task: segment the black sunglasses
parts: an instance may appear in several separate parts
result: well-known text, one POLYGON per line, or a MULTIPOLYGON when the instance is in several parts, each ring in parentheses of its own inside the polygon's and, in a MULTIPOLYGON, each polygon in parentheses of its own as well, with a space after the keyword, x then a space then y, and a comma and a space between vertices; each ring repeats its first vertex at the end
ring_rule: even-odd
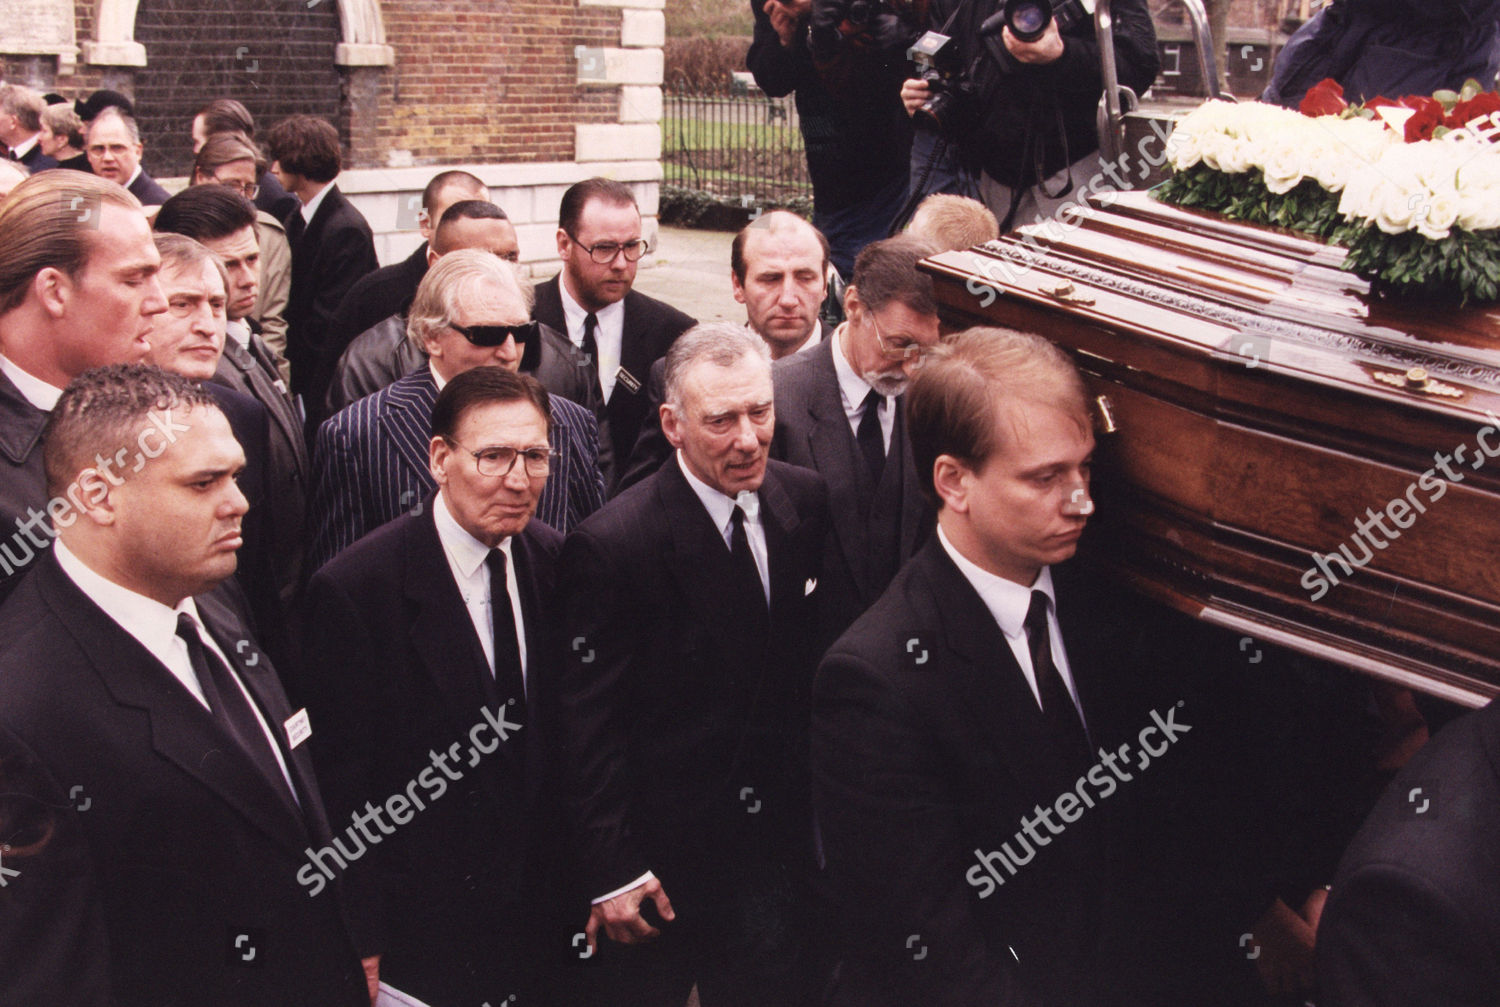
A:
POLYGON ((533 321, 517 325, 483 324, 464 327, 450 322, 450 327, 462 335, 472 344, 479 347, 490 348, 502 346, 512 336, 519 345, 537 339, 537 323, 533 321))

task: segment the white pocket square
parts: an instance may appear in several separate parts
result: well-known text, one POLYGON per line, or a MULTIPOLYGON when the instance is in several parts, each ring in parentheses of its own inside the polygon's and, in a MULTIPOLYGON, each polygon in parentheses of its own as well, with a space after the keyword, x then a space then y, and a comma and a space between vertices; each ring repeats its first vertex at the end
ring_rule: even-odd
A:
POLYGON ((805 582, 804 593, 805 597, 811 594, 817 587, 817 578, 810 578, 805 582))

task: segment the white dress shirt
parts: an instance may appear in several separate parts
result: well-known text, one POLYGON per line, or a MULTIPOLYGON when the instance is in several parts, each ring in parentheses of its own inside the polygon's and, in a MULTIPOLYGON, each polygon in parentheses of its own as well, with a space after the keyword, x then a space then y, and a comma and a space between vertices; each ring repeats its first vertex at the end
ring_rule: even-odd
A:
POLYGON ((769 604, 768 554, 764 528, 760 515, 760 503, 757 494, 749 491, 730 497, 700 480, 689 470, 679 449, 675 457, 689 485, 700 500, 723 537, 726 545, 732 550, 733 514, 736 505, 745 511, 744 525, 751 552, 755 561, 764 593, 769 604))
MULTIPOLYGON (((847 335, 847 323, 843 323, 835 331, 832 355, 843 406, 852 431, 856 436, 865 408, 865 399, 873 387, 852 368, 844 352, 847 335)), ((891 397, 882 396, 883 406, 879 411, 879 419, 885 453, 889 455, 895 420, 895 409, 891 397)))
POLYGON ((248 350, 250 346, 252 331, 247 323, 241 319, 231 319, 226 322, 226 335, 233 340, 241 347, 248 350))
POLYGON ((58 539, 53 546, 60 567, 73 583, 115 622, 159 661, 207 711, 209 706, 192 666, 187 644, 177 633, 179 613, 187 613, 197 626, 203 645, 221 660, 238 686, 266 737, 290 792, 300 803, 274 732, 235 669, 204 625, 192 597, 187 597, 174 609, 113 582, 92 570, 58 539))
MULTIPOLYGON (((433 503, 434 522, 450 570, 458 587, 479 640, 492 675, 495 671, 492 608, 491 577, 486 562, 490 549, 458 524, 445 503, 443 495, 439 491, 433 503)), ((512 549, 512 538, 507 538, 498 547, 506 557, 506 586, 515 623, 524 686, 526 682, 527 654, 523 619, 512 549)))
MULTIPOLYGON (((622 359, 624 304, 622 299, 595 312, 597 322, 595 333, 598 358, 595 362, 605 404, 610 401, 622 359)), ((569 340, 582 349, 586 316, 589 312, 576 301, 568 290, 566 274, 559 277, 559 289, 569 340)), ((644 385, 647 374, 632 375, 644 385)))
POLYGON ((128 189, 141 175, 144 169, 138 164, 129 178, 123 186, 128 189))
POLYGON ((7 358, 0 356, 0 370, 32 405, 43 412, 51 412, 62 394, 62 390, 28 373, 7 358))
POLYGON ((300 206, 300 213, 305 224, 310 224, 322 202, 333 187, 334 182, 330 181, 306 203, 300 206))
POLYGON ((30 152, 35 147, 39 144, 40 136, 40 132, 38 132, 10 149, 11 157, 18 162, 30 152))
POLYGON ((1086 729, 1087 723, 1082 711, 1067 659, 1060 626, 1056 614, 1056 599, 1049 567, 1043 567, 1032 586, 1028 588, 984 570, 959 553, 939 525, 938 534, 940 543, 966 580, 972 585, 1000 628, 1037 702, 1039 710, 1042 706, 1024 623, 1031 603, 1031 591, 1041 590, 1049 600, 1047 612, 1050 645, 1054 664, 1086 729))

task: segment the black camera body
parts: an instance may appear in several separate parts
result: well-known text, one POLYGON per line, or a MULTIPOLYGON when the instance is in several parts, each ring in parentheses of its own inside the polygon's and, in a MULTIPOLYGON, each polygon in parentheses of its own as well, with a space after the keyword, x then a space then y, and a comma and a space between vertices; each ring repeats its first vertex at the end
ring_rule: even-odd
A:
MULTIPOLYGON (((1055 20, 1060 31, 1064 31, 1092 17, 1092 2, 1086 8, 1082 0, 1006 0, 1000 16, 1002 23, 1018 41, 1029 43, 1039 40, 1045 33, 1049 24, 1055 20)), ((982 30, 990 27, 988 21, 982 30)))
POLYGON ((951 136, 959 136, 969 131, 977 121, 978 107, 975 86, 965 73, 958 40, 935 31, 927 31, 908 48, 907 56, 916 67, 918 77, 927 83, 931 96, 914 114, 915 125, 951 136))

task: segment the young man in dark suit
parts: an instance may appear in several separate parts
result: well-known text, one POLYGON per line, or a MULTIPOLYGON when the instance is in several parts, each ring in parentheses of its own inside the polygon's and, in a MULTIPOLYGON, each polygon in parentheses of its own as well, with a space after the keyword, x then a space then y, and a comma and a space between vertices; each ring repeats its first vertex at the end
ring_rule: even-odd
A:
POLYGON ((380 976, 393 986, 431 1004, 503 1003, 513 993, 523 1003, 538 1002, 542 954, 530 950, 543 916, 539 842, 555 847, 556 831, 541 824, 546 730, 536 704, 538 686, 554 669, 553 569, 563 536, 532 518, 550 468, 548 392, 534 379, 493 366, 460 373, 446 385, 433 410, 428 463, 439 490, 419 508, 366 536, 321 570, 307 587, 308 661, 297 685, 319 730, 312 749, 336 829, 372 804, 380 806, 434 766, 432 753, 452 754, 450 793, 422 809, 347 870, 362 955, 380 955, 380 976))
POLYGON ((679 1005, 696 983, 702 1004, 791 1004, 807 993, 806 883, 813 863, 807 801, 806 736, 819 557, 827 520, 826 489, 818 474, 767 459, 774 420, 769 355, 764 342, 741 326, 716 322, 691 329, 669 350, 663 426, 678 455, 581 525, 566 541, 558 575, 566 649, 558 693, 562 783, 581 860, 576 873, 593 905, 585 930, 592 947, 601 931, 614 942, 601 947, 601 977, 607 987, 590 1002, 679 1005))
POLYGON ((234 572, 247 503, 234 482, 245 461, 224 417, 201 386, 150 367, 131 365, 93 370, 71 383, 48 419, 44 459, 59 538, 52 551, 0 608, 0 728, 9 746, 0 763, 9 768, 14 755, 38 767, 30 792, 17 793, 6 780, 7 805, 49 817, 45 829, 3 836, 9 854, 21 843, 27 854, 6 888, 7 909, 0 917, 0 957, 8 964, 4 995, 9 1002, 144 1005, 185 1001, 252 1007, 267 1004, 361 1007, 373 999, 346 925, 337 888, 311 899, 296 877, 309 848, 323 847, 331 837, 306 746, 307 717, 289 706, 273 668, 250 635, 235 593, 214 590, 234 572))
POLYGON ((820 472, 830 485, 831 531, 823 563, 822 615, 826 642, 831 643, 882 594, 894 575, 930 532, 933 513, 922 492, 903 418, 903 394, 924 353, 938 343, 940 330, 930 277, 917 271, 917 262, 935 250, 917 238, 900 237, 874 242, 859 253, 845 298, 847 319, 827 341, 777 362, 772 371, 778 405, 773 457, 820 472))
POLYGON ((1057 566, 1072 557, 1092 506, 1088 488, 1093 439, 1084 386, 1068 357, 1041 337, 977 328, 931 350, 906 395, 908 432, 926 492, 937 505, 938 530, 897 575, 883 596, 829 651, 818 670, 811 725, 814 798, 836 913, 846 934, 835 1005, 1093 1004, 1096 937, 1107 879, 1103 837, 1109 796, 1120 784, 1093 755, 1112 744, 1097 635, 1110 621, 1084 594, 1093 585, 1057 566))
POLYGON ((271 169, 288 192, 297 197, 301 207, 284 220, 292 253, 292 286, 287 311, 287 356, 292 368, 292 391, 301 397, 311 433, 326 415, 323 403, 335 363, 347 343, 334 338, 333 325, 339 304, 355 282, 378 267, 371 229, 361 214, 341 193, 334 181, 342 168, 339 136, 332 125, 313 116, 295 115, 276 123, 264 136, 264 146, 272 162, 271 169))
MULTIPOLYGON (((577 380, 571 363, 544 356, 537 324, 528 321, 527 293, 510 264, 485 251, 466 249, 445 254, 425 275, 408 318, 409 338, 422 343, 428 359, 423 367, 333 416, 320 428, 314 455, 317 477, 311 509, 312 542, 309 555, 310 573, 372 529, 418 507, 435 486, 426 458, 433 404, 445 383, 473 367, 494 366, 533 374, 553 393, 554 367, 562 366, 564 381, 577 380)), ((541 496, 535 518, 565 532, 603 505, 603 482, 598 461, 599 438, 593 412, 555 393, 550 398, 552 474, 541 496)))
POLYGON ((91 175, 54 171, 31 177, 16 187, 0 208, 0 600, 51 543, 40 437, 48 415, 68 382, 89 368, 142 360, 150 348, 149 335, 156 318, 168 308, 156 275, 161 261, 139 201, 118 184, 91 175))
MULTIPOLYGON (((601 422, 607 419, 613 457, 622 471, 638 437, 649 407, 646 385, 652 364, 663 356, 676 338, 696 320, 664 303, 632 290, 639 260, 647 250, 635 197, 627 185, 596 177, 569 187, 561 200, 557 242, 564 269, 556 276, 537 285, 533 318, 567 336, 595 365, 600 380, 601 422)), ((620 472, 605 473, 612 492, 620 472)))

